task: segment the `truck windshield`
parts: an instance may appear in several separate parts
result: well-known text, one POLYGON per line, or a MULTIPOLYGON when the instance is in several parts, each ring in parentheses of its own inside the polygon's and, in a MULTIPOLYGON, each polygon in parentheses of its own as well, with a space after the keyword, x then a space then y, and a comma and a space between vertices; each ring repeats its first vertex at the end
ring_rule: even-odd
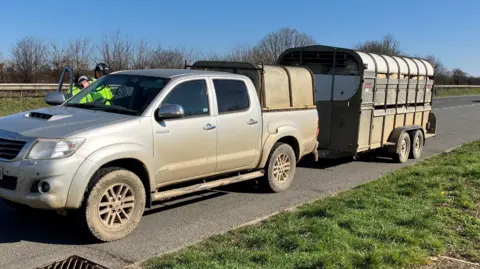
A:
POLYGON ((90 85, 66 102, 65 106, 96 110, 100 110, 108 112, 135 115, 141 115, 154 99, 163 89, 170 79, 166 78, 146 76, 137 75, 115 74, 102 77, 90 85))

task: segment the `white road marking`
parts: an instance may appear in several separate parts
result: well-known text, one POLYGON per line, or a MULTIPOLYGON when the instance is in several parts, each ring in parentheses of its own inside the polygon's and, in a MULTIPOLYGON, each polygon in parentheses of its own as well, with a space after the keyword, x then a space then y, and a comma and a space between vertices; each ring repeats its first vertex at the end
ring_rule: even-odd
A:
POLYGON ((480 105, 480 103, 478 104, 474 104, 464 105, 456 106, 448 107, 438 108, 432 109, 435 111, 442 110, 446 110, 455 108, 468 107, 476 106, 480 105))

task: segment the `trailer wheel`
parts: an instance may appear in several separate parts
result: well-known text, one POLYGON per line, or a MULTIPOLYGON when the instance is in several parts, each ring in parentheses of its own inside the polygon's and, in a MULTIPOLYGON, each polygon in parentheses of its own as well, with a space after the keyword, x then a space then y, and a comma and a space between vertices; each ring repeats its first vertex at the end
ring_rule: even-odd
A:
POLYGON ((411 148, 411 142, 409 134, 407 132, 403 132, 400 136, 396 144, 396 151, 393 157, 396 162, 403 163, 407 161, 409 157, 411 148))
POLYGON ((283 143, 276 143, 273 148, 268 160, 266 170, 266 174, 262 182, 263 188, 271 192, 283 192, 287 190, 290 186, 294 178, 296 169, 296 157, 294 152, 291 146, 287 144, 283 143))
POLYGON ((411 148, 410 157, 414 159, 416 159, 420 158, 423 151, 424 143, 424 136, 422 131, 421 130, 417 130, 413 132, 411 138, 412 143, 411 144, 411 148))
POLYGON ((101 170, 94 176, 91 189, 86 195, 84 205, 79 212, 82 217, 82 223, 89 234, 98 240, 105 242, 117 240, 127 236, 137 227, 144 212, 146 201, 146 197, 145 190, 141 181, 133 172, 120 168, 107 168, 101 170))

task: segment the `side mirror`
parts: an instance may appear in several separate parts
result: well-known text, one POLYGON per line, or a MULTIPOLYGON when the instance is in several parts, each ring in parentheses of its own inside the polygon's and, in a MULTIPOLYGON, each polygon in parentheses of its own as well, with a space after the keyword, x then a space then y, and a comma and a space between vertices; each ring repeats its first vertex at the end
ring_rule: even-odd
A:
POLYGON ((157 118, 162 120, 167 119, 182 118, 184 115, 184 111, 182 106, 181 105, 173 104, 165 104, 160 106, 157 110, 156 114, 157 118))
POLYGON ((49 105, 60 105, 64 103, 65 101, 65 96, 60 92, 48 92, 45 98, 45 103, 47 103, 49 105))

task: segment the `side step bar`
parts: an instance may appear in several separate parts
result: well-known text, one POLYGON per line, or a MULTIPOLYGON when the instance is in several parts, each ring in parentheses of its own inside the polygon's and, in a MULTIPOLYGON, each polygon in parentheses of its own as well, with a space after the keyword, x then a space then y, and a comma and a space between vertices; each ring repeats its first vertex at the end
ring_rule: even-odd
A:
POLYGON ((161 201, 169 199, 175 197, 187 194, 205 190, 216 188, 222 186, 236 183, 264 176, 264 170, 248 173, 227 178, 197 184, 190 186, 185 187, 166 191, 158 192, 152 194, 152 201, 161 201))

